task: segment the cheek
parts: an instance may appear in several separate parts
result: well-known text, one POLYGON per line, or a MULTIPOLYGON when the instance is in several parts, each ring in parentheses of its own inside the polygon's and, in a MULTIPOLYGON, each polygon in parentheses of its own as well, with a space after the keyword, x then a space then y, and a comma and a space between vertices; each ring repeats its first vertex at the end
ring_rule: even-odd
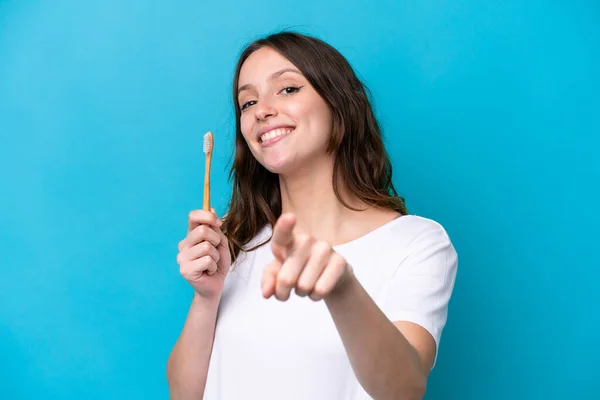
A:
POLYGON ((320 109, 321 115, 321 120, 324 127, 328 132, 330 135, 333 128, 333 118, 331 113, 327 105, 323 103, 323 107, 320 109))
POLYGON ((320 120, 322 125, 330 128, 332 127, 332 120, 333 120, 330 108, 325 101, 321 97, 315 103, 315 114, 319 115, 320 120))
POLYGON ((310 109, 305 110, 306 115, 310 115, 311 129, 317 134, 321 137, 325 138, 329 138, 333 127, 333 123, 332 116, 329 109, 325 103, 321 103, 315 104, 313 103, 310 109))
POLYGON ((249 118, 248 114, 242 114, 240 118, 240 126, 242 134, 246 140, 247 142, 252 138, 253 126, 253 122, 252 118, 249 118))

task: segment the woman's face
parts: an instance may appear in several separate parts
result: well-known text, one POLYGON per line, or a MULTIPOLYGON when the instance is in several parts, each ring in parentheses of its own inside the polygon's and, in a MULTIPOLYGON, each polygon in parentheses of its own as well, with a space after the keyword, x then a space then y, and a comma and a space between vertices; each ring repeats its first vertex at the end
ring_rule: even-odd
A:
POLYGON ((250 55, 244 62, 240 71, 238 91, 238 105, 241 111, 241 131, 253 155, 265 168, 274 173, 283 174, 308 165, 317 165, 321 158, 327 157, 326 150, 332 129, 332 117, 328 106, 298 69, 288 60, 270 47, 263 47, 250 55))

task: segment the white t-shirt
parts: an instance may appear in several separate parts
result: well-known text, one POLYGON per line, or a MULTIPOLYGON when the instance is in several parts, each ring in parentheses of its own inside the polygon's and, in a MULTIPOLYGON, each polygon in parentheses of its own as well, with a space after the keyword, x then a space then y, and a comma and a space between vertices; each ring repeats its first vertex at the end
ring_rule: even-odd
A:
MULTIPOLYGON (((280 302, 274 298, 266 299, 262 298, 261 283, 263 269, 274 257, 269 243, 256 250, 240 254, 234 269, 227 276, 218 314, 214 341, 205 390, 204 400, 365 400, 370 398, 356 379, 339 335, 324 301, 314 302, 307 297, 301 297, 292 292, 288 301, 280 302)), ((412 215, 400 217, 353 241, 333 248, 352 265, 354 274, 371 297, 391 321, 408 321, 418 324, 430 332, 439 347, 442 330, 446 322, 448 305, 454 285, 457 269, 457 254, 444 228, 433 220, 412 215)), ((269 238, 273 229, 267 225, 245 248, 247 249, 269 238)))

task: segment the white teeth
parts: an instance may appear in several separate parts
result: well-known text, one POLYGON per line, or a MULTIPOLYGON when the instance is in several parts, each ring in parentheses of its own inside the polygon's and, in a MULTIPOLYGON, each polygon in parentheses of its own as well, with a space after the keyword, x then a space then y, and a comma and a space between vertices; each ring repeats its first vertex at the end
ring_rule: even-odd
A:
POLYGON ((273 138, 286 134, 290 133, 294 130, 291 128, 278 128, 280 129, 276 129, 264 134, 260 137, 261 141, 264 142, 273 138))

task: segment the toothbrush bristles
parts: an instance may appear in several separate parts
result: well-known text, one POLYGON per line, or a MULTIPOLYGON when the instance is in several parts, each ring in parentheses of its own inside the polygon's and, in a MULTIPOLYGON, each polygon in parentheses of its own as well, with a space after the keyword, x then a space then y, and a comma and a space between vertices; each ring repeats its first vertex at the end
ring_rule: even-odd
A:
POLYGON ((204 136, 204 144, 203 149, 204 153, 209 153, 211 150, 212 152, 212 136, 210 133, 206 133, 204 136))

